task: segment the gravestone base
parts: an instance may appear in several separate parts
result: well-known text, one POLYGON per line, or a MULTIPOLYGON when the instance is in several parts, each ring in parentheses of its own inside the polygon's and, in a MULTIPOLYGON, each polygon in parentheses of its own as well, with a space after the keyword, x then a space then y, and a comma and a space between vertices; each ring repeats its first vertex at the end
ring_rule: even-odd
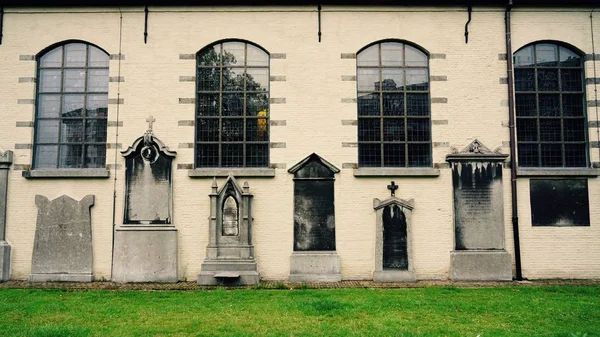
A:
POLYGON ((373 271, 373 282, 381 282, 385 283, 394 282, 415 282, 417 281, 415 273, 411 271, 405 270, 385 270, 381 271, 373 271))
POLYGON ((178 281, 178 254, 177 229, 173 226, 154 226, 124 225, 115 230, 115 240, 113 270, 112 281, 120 283, 135 282, 169 282, 174 283, 178 281))
POLYGON ((41 273, 37 274, 30 274, 29 278, 29 282, 94 282, 94 275, 90 273, 90 274, 85 273, 81 274, 69 273, 58 273, 52 274, 50 273, 46 274, 41 273))
POLYGON ((10 265, 11 247, 8 243, 4 241, 0 241, 0 281, 8 281, 10 274, 10 265))
POLYGON ((512 259, 508 252, 501 250, 496 251, 474 250, 456 251, 451 252, 450 279, 454 281, 512 281, 512 259))
POLYGON ((224 260, 205 260, 201 267, 201 271, 196 282, 200 285, 255 285, 259 283, 260 279, 257 269, 257 265, 254 260, 238 259, 224 260))
POLYGON ((290 259, 290 282, 337 282, 341 281, 340 265, 341 263, 337 252, 333 251, 323 251, 319 252, 313 251, 308 252, 293 252, 290 259))

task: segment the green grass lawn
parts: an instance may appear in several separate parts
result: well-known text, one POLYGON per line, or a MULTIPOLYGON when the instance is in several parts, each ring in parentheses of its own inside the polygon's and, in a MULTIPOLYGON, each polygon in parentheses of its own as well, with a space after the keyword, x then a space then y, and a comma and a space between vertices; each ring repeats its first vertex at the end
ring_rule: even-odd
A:
POLYGON ((540 287, 471 288, 431 287, 406 289, 331 289, 327 290, 299 289, 293 290, 231 289, 180 291, 47 290, 41 289, 0 289, 0 336, 285 336, 542 336, 600 336, 600 286, 545 286, 540 287))

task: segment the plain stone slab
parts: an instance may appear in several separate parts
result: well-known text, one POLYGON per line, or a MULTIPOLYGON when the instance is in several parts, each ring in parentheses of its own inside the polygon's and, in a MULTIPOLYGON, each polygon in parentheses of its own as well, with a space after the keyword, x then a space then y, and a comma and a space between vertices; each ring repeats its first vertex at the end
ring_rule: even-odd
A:
POLYGON ((340 267, 341 263, 339 255, 334 251, 324 251, 320 252, 315 251, 311 252, 293 252, 290 259, 290 282, 337 282, 341 281, 340 267))
POLYGON ((32 268, 30 278, 31 282, 56 281, 72 281, 77 282, 93 280, 92 269, 92 240, 90 208, 94 205, 94 195, 87 195, 80 201, 64 195, 51 201, 43 195, 36 195, 35 200, 38 210, 37 222, 32 261, 32 268))
POLYGON ((258 284, 260 280, 259 274, 257 268, 257 263, 252 260, 244 259, 232 259, 230 260, 207 260, 202 264, 200 273, 197 279, 197 284, 202 285, 251 285, 258 284))
POLYGON ((10 259, 11 247, 8 243, 4 241, 0 241, 0 281, 6 281, 9 279, 10 273, 10 259))
POLYGON ((416 282, 417 280, 415 273, 413 271, 405 270, 384 270, 378 271, 373 272, 373 281, 378 282, 416 282))
POLYGON ((512 281, 512 262, 511 255, 507 252, 502 250, 496 251, 471 250, 467 251, 455 251, 451 252, 450 279, 454 281, 512 281))
POLYGON ((115 244, 112 281, 120 283, 137 282, 170 282, 174 283, 178 281, 178 232, 174 226, 157 226, 123 225, 115 231, 115 244))

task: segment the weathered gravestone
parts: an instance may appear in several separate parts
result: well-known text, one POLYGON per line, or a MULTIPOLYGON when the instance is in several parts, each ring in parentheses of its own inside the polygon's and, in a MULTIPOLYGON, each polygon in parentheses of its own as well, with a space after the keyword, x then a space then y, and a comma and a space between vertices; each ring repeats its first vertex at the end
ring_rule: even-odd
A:
POLYGON ((294 251, 291 256, 290 277, 290 282, 315 282, 319 281, 332 282, 341 281, 340 264, 340 259, 336 252, 334 198, 334 174, 340 172, 337 168, 314 153, 309 156, 287 171, 294 174, 294 251))
POLYGON ((478 141, 475 140, 461 152, 448 155, 446 160, 451 163, 453 177, 455 246, 451 256, 450 278, 454 280, 512 280, 512 264, 510 255, 505 249, 505 236, 502 173, 502 163, 508 155, 492 152, 478 141))
POLYGON ((6 221, 7 201, 8 179, 9 169, 13 159, 13 151, 0 152, 0 281, 5 281, 9 279, 10 273, 10 266, 11 246, 6 241, 6 221))
POLYGON ((41 195, 36 195, 35 200, 38 210, 35 238, 33 250, 32 269, 29 280, 33 282, 58 281, 85 282, 93 281, 92 264, 92 245, 91 214, 90 209, 94 204, 94 195, 87 195, 80 201, 75 200, 68 196, 64 195, 51 201, 41 195))
POLYGON ((252 195, 249 191, 249 186, 247 181, 243 187, 239 186, 235 178, 230 174, 222 187, 219 189, 215 178, 211 187, 210 202, 209 233, 209 243, 206 250, 206 257, 201 266, 201 270, 196 283, 203 285, 223 284, 228 285, 246 285, 259 283, 259 274, 257 270, 257 264, 254 258, 254 247, 252 243, 252 216, 251 207, 252 195))
POLYGON ((178 282, 178 257, 177 230, 172 223, 172 161, 176 153, 170 150, 157 138, 152 134, 152 124, 155 120, 151 116, 146 120, 150 123, 147 132, 141 137, 135 140, 131 147, 122 152, 126 162, 126 185, 124 215, 123 225, 116 229, 115 234, 114 260, 112 280, 116 282, 178 282))

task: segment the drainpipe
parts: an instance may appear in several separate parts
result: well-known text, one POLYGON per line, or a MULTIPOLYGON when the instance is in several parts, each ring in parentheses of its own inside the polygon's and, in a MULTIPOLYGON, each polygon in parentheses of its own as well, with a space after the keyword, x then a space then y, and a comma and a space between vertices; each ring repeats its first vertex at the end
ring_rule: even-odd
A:
POLYGON ((512 221, 515 259, 516 275, 515 279, 519 281, 523 279, 522 275, 520 247, 519 233, 518 216, 517 191, 516 156, 516 141, 515 122, 514 99, 514 86, 513 65, 512 50, 511 33, 510 16, 513 3, 512 0, 508 0, 508 2, 505 13, 506 50, 507 58, 508 92, 509 114, 510 149, 511 190, 512 203, 512 221))

